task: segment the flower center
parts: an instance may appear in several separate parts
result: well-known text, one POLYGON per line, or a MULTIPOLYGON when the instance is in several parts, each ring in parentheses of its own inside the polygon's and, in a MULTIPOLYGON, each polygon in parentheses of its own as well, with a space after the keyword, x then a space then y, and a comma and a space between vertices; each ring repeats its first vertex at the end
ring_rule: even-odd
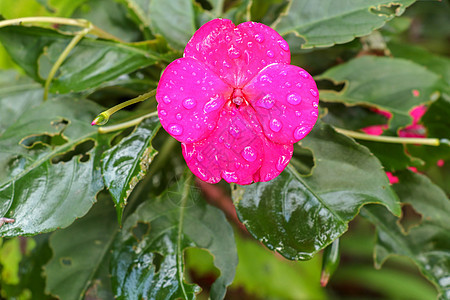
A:
POLYGON ((235 88, 231 96, 231 101, 238 106, 242 105, 245 101, 246 102, 245 96, 243 94, 241 89, 239 88, 235 88))

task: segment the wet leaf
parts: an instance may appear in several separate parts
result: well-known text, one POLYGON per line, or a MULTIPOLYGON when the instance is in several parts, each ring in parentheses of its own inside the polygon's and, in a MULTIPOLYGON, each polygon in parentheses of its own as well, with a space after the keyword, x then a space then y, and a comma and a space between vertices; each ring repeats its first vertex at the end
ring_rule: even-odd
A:
POLYGON ((409 115, 409 111, 415 106, 432 100, 432 94, 438 91, 439 76, 423 67, 407 60, 384 57, 364 56, 350 61, 332 68, 314 78, 317 80, 330 80, 335 83, 345 83, 344 88, 340 92, 329 90, 320 90, 320 99, 329 102, 340 102, 350 105, 365 105, 379 108, 391 112, 393 116, 389 123, 390 128, 396 129, 411 123, 412 119, 409 115), (418 95, 414 96, 414 91, 418 91, 418 95))
POLYGON ((139 125, 133 133, 126 137, 118 144, 104 152, 102 156, 102 171, 105 184, 113 197, 120 224, 123 211, 127 202, 128 197, 136 185, 145 175, 149 166, 157 152, 152 146, 151 142, 160 128, 160 123, 158 117, 153 117, 145 120, 139 125))
POLYGON ((199 286, 184 282, 183 257, 184 248, 191 247, 205 248, 215 257, 214 264, 220 271, 222 275, 213 283, 210 294, 211 299, 223 299, 228 285, 232 282, 237 262, 237 257, 232 228, 221 211, 206 204, 195 187, 192 183, 192 177, 182 179, 159 197, 149 199, 137 208, 136 212, 126 220, 122 231, 115 241, 111 262, 111 268, 113 288, 118 299, 142 298, 155 299, 194 299, 195 295, 199 290, 199 286))
MULTIPOLYGON (((115 79, 121 75, 152 65, 159 61, 164 60, 165 56, 157 51, 167 52, 166 48, 157 40, 133 44, 127 44, 104 40, 88 38, 83 38, 70 53, 57 72, 50 86, 50 92, 66 93, 74 91, 79 91, 98 86, 106 81, 115 79)), ((16 63, 24 69, 28 76, 41 83, 45 82, 51 68, 74 36, 60 33, 56 31, 37 27, 9 26, 0 28, 0 41, 16 63)))
POLYGON ((0 138, 0 216, 15 219, 14 223, 6 224, 0 228, 0 236, 8 236, 27 235, 50 231, 70 225, 75 219, 85 215, 95 201, 96 194, 103 188, 100 167, 100 155, 105 148, 109 147, 109 141, 113 136, 99 134, 96 128, 90 125, 90 121, 103 108, 89 101, 68 97, 61 97, 46 102, 36 107, 32 107, 28 110, 14 123, 5 130, 0 138))
POLYGON ((60 299, 84 299, 84 295, 90 285, 92 280, 97 272, 102 261, 109 253, 110 247, 118 229, 118 225, 115 216, 113 205, 108 197, 103 197, 92 209, 86 216, 78 220, 69 227, 62 230, 57 231, 51 235, 50 242, 50 246, 53 252, 52 258, 43 269, 46 275, 46 291, 60 299))
POLYGON ((363 36, 382 26, 389 20, 396 16, 401 15, 408 6, 415 2, 414 0, 382 0, 362 1, 356 0, 346 1, 345 4, 339 1, 327 0, 318 0, 314 1, 302 0, 290 1, 286 11, 282 13, 273 26, 281 35, 294 35, 303 39, 303 43, 302 48, 321 47, 328 47, 336 44, 345 43, 350 41, 357 37, 363 36))
POLYGON ((400 214, 400 209, 397 198, 392 190, 379 162, 366 148, 359 145, 349 138, 337 133, 328 125, 318 122, 308 136, 301 141, 301 145, 311 150, 314 156, 315 165, 311 176, 304 176, 299 173, 294 157, 290 165, 278 177, 271 181, 262 183, 255 183, 249 186, 234 187, 233 197, 239 218, 254 237, 261 241, 270 249, 275 250, 289 259, 306 260, 325 247, 347 230, 348 223, 357 215, 361 206, 368 203, 376 203, 383 204, 396 214, 400 214))
POLYGON ((410 171, 405 171, 394 174, 399 177, 399 183, 393 186, 403 203, 408 203, 423 216, 421 224, 410 229, 407 234, 398 223, 398 219, 381 207, 370 206, 361 211, 362 215, 375 225, 377 229, 377 244, 375 248, 375 263, 378 268, 392 255, 399 255, 406 256, 413 260, 425 276, 438 287, 442 299, 448 299, 450 295, 449 275, 450 271, 450 256, 448 252, 450 245, 450 226, 448 220, 450 213, 450 202, 444 192, 424 176, 410 171))

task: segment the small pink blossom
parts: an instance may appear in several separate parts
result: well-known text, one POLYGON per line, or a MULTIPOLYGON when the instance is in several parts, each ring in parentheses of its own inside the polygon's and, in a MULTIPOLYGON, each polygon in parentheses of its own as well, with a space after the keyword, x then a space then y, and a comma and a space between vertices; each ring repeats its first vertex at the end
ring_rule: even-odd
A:
POLYGON ((191 171, 202 180, 215 184, 222 179, 240 184, 271 180, 280 174, 288 164, 293 154, 293 145, 308 134, 317 120, 319 95, 315 82, 306 71, 296 66, 290 65, 290 52, 288 44, 277 32, 265 25, 253 22, 242 23, 236 26, 228 19, 215 19, 205 24, 195 33, 186 46, 183 57, 172 62, 164 71, 157 89, 158 113, 163 128, 171 135, 182 143, 183 155, 191 171))

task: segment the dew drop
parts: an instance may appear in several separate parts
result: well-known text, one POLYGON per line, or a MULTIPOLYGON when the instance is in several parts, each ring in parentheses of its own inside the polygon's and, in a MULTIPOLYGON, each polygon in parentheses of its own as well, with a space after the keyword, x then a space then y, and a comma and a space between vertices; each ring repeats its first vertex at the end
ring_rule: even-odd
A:
POLYGON ((318 95, 317 91, 314 89, 310 89, 310 93, 315 97, 318 95))
POLYGON ((299 95, 295 93, 292 93, 287 96, 287 102, 293 105, 297 105, 301 103, 302 99, 303 98, 299 95))
POLYGON ((274 106, 275 102, 275 100, 271 94, 268 94, 264 96, 264 97, 257 101, 256 106, 262 107, 263 108, 270 109, 274 106))
POLYGON ((318 102, 314 101, 312 103, 313 108, 317 109, 318 107, 318 102))
POLYGON ((250 49, 253 45, 253 42, 248 42, 247 44, 250 49))
POLYGON ((222 173, 222 178, 223 178, 228 182, 236 182, 238 181, 238 177, 236 176, 235 172, 231 172, 223 170, 222 173))
POLYGON ((224 109, 222 112, 221 110, 221 115, 224 116, 226 116, 226 112, 224 109))
POLYGON ((208 125, 208 129, 211 130, 213 130, 215 128, 213 124, 209 124, 211 125, 208 125))
POLYGON ((260 82, 265 82, 272 83, 272 78, 268 75, 262 75, 259 79, 260 82))
POLYGON ((196 129, 200 129, 201 128, 200 124, 196 124, 195 127, 196 129))
POLYGON ((249 162, 252 162, 256 160, 257 156, 257 151, 250 146, 248 146, 244 148, 241 153, 242 157, 249 162))
POLYGON ((228 50, 228 55, 231 59, 235 59, 240 57, 241 55, 240 51, 234 46, 232 44, 228 50))
POLYGON ((240 133, 240 132, 239 128, 235 126, 231 126, 229 130, 229 132, 233 137, 237 138, 240 133))
POLYGON ((237 105, 241 105, 244 101, 244 98, 240 97, 241 96, 237 96, 232 99, 233 103, 237 105))
POLYGON ((289 159, 285 156, 283 155, 279 157, 276 167, 277 170, 281 172, 282 171, 284 170, 286 166, 289 162, 289 159))
POLYGON ((312 111, 311 114, 311 116, 315 117, 319 116, 318 115, 317 111, 312 111))
POLYGON ((308 73, 305 71, 300 71, 299 74, 300 75, 305 78, 308 78, 308 73))
POLYGON ((286 83, 285 81, 285 86, 287 87, 291 87, 291 83, 287 81, 286 83))
POLYGON ((266 53, 266 54, 268 57, 273 58, 274 56, 274 52, 272 50, 268 50, 266 53))
POLYGON ((231 41, 231 38, 228 34, 225 38, 226 41, 229 42, 231 41))
POLYGON ((299 111, 295 111, 296 116, 299 117, 301 116, 301 112, 299 111))
POLYGON ((278 40, 278 43, 281 48, 285 51, 289 51, 289 47, 286 41, 284 40, 278 40))
POLYGON ((176 116, 177 121, 178 120, 181 120, 182 118, 181 112, 180 114, 179 112, 176 116))
POLYGON ((197 158, 198 161, 201 162, 205 159, 204 158, 201 154, 202 153, 198 153, 197 158))
POLYGON ((219 139, 219 143, 223 143, 224 142, 224 138, 222 135, 219 139))
POLYGON ((274 118, 274 119, 271 120, 269 124, 270 129, 275 132, 279 132, 280 131, 282 127, 282 123, 278 120, 274 118))
POLYGON ((184 98, 182 105, 183 103, 183 106, 187 109, 191 109, 195 107, 197 103, 196 102, 194 99, 190 98, 186 98, 185 100, 184 98))
POLYGON ((256 33, 255 38, 258 43, 262 43, 264 40, 264 36, 261 34, 257 34, 256 33))
POLYGON ((167 114, 168 113, 164 110, 160 110, 159 112, 162 116, 166 116, 167 114))
POLYGON ((171 124, 173 125, 169 125, 169 130, 168 130, 170 134, 174 136, 178 136, 182 134, 183 132, 183 127, 181 125, 175 124, 171 124))
POLYGON ((306 134, 308 132, 308 128, 304 126, 300 126, 296 128, 294 132, 294 138, 295 140, 299 140, 303 138, 306 134))
POLYGON ((207 180, 208 178, 206 174, 206 171, 203 169, 199 167, 197 170, 200 176, 199 177, 203 180, 207 180))
POLYGON ((205 104, 203 109, 205 113, 208 113, 218 109, 220 106, 220 105, 219 101, 217 101, 219 97, 218 95, 215 96, 210 98, 210 101, 209 101, 205 104))
POLYGON ((302 85, 301 83, 297 83, 296 85, 299 89, 300 87, 301 89, 302 85))
POLYGON ((163 97, 163 100, 165 104, 168 104, 172 101, 170 99, 167 95, 163 97))

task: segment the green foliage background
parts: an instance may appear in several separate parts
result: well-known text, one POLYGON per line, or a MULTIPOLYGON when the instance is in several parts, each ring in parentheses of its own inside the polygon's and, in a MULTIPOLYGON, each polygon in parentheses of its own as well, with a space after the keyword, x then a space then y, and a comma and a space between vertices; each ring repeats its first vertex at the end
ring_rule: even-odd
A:
MULTIPOLYGON (((380 0, 353 1, 317 0, 242 0, 238 1, 210 0, 0 0, 1 19, 43 16, 84 19, 103 31, 91 31, 71 50, 50 83, 48 100, 44 101, 44 85, 53 65, 81 28, 40 22, 0 26, 0 217, 13 218, 16 222, 0 225, 0 297, 8 299, 196 299, 347 299, 351 298, 416 299, 450 299, 450 145, 435 146, 392 144, 354 139, 339 133, 339 128, 355 131, 388 122, 373 109, 383 109, 393 114, 383 135, 394 136, 411 122, 410 110, 424 103, 428 110, 420 121, 429 138, 450 139, 450 68, 449 49, 450 29, 448 1, 380 0), (198 181, 187 169, 178 143, 165 133, 155 116, 146 117, 133 126, 105 132, 89 124, 102 110, 154 89, 165 66, 180 56, 188 40, 201 25, 216 17, 230 18, 235 24, 252 20, 270 25, 289 42, 293 63, 306 69, 318 80, 321 116, 313 131, 294 148, 294 157, 284 172, 273 181, 245 186, 222 184, 211 186, 198 181), (326 289, 320 287, 322 250, 339 238, 342 260, 326 289), (390 186, 384 171, 394 172, 400 182, 390 186)), ((153 98, 114 115, 109 125, 123 124, 157 109, 153 98)))

